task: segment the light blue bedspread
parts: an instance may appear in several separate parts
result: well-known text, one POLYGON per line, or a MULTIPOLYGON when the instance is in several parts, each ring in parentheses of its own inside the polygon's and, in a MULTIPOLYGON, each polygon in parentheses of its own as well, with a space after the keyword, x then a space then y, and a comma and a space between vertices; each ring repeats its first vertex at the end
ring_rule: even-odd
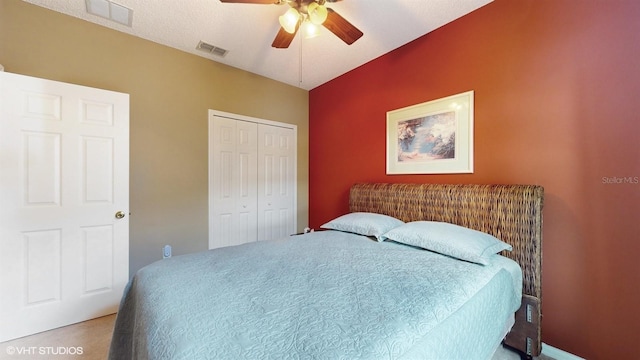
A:
POLYGON ((455 339, 458 326, 471 331, 476 321, 465 316, 452 327, 441 324, 460 315, 467 301, 476 295, 491 292, 482 288, 488 284, 501 293, 484 295, 496 310, 480 307, 479 314, 495 322, 491 330, 483 329, 479 331, 496 333, 456 355, 466 359, 486 359, 501 339, 502 326, 520 304, 520 288, 517 263, 498 255, 490 266, 485 266, 464 262, 426 251, 390 242, 380 243, 362 236, 334 231, 322 231, 275 241, 260 242, 224 248, 162 260, 141 269, 127 286, 117 318, 109 359, 360 359, 439 358, 453 346, 459 353, 465 339, 455 339), (444 329, 444 335, 435 333, 438 328, 444 329))

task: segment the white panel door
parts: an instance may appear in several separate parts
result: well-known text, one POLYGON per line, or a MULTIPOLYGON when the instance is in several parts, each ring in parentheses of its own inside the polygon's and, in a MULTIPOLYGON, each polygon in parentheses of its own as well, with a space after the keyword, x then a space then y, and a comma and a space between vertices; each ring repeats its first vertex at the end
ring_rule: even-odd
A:
POLYGON ((213 116, 211 121, 210 138, 211 143, 210 164, 211 191, 210 198, 211 203, 210 226, 211 234, 209 248, 237 245, 257 241, 257 127, 255 123, 237 120, 219 116, 213 116))
POLYGON ((129 223, 128 217, 129 179, 129 95, 8 73, 0 73, 0 342, 105 315, 116 312, 124 287, 128 281, 129 223))
POLYGON ((295 233, 295 170, 295 141, 294 130, 282 127, 258 124, 258 154, 259 158, 258 165, 258 240, 270 240, 288 236, 295 233))

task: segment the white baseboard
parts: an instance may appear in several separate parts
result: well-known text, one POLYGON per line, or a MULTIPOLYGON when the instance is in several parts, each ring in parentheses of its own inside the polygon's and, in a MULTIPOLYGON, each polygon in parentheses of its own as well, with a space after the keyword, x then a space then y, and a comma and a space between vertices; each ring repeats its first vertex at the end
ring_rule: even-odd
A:
POLYGON ((545 355, 553 358, 557 360, 585 360, 585 359, 572 354, 544 343, 542 343, 542 349, 541 353, 545 355))

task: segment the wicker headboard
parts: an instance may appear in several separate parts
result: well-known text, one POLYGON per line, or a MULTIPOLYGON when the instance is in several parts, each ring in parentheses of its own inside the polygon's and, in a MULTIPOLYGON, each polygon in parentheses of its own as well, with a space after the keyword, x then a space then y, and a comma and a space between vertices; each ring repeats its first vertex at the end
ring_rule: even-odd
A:
POLYGON ((505 342, 528 354, 538 355, 541 347, 540 324, 542 253, 542 214, 544 191, 541 186, 529 185, 480 185, 450 184, 356 184, 350 189, 349 204, 350 212, 374 212, 392 216, 404 221, 430 220, 452 223, 488 233, 511 245, 514 251, 501 253, 518 262, 523 270, 523 309, 526 302, 536 307, 537 322, 532 325, 530 309, 516 313, 516 328, 523 330, 513 331, 505 342), (524 323, 523 316, 529 319, 530 324, 518 325, 524 323))
POLYGON ((488 233, 513 246, 513 251, 501 254, 513 259, 522 266, 524 279, 523 293, 541 298, 541 255, 543 188, 539 186, 527 185, 467 185, 435 184, 355 184, 350 191, 350 212, 373 212, 389 215, 404 221, 428 220, 448 222, 488 233))

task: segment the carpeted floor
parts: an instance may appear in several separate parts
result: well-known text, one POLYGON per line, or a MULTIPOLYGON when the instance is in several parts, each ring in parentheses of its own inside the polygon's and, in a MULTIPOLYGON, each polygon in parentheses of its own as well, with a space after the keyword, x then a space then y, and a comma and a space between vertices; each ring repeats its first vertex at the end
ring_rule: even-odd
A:
MULTIPOLYGON (((40 359, 45 360, 51 359, 60 360, 103 360, 107 358, 108 351, 115 319, 115 315, 103 317, 18 339, 0 344, 0 359, 22 360, 23 359, 36 360, 40 359)), ((491 360, 520 360, 520 356, 516 353, 504 348, 500 348, 491 360)), ((542 355, 535 360, 553 360, 555 359, 542 355)))

